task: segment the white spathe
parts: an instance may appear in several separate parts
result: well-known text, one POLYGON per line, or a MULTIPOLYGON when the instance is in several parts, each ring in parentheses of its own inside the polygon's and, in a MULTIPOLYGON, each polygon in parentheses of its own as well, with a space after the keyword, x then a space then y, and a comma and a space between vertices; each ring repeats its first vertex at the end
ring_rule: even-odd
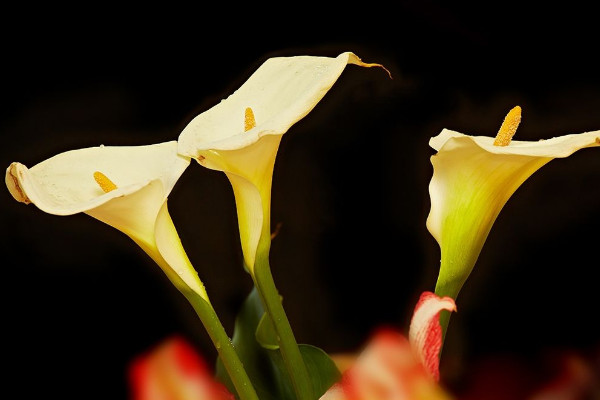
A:
POLYGON ((308 114, 332 87, 348 64, 353 64, 365 67, 382 66, 362 62, 359 57, 350 52, 345 52, 334 58, 309 56, 277 57, 267 59, 249 78, 244 84, 231 95, 210 109, 196 116, 184 129, 179 137, 179 152, 184 155, 196 158, 204 157, 203 150, 233 150, 247 147, 256 142, 265 135, 282 135, 295 123, 308 114), (256 126, 248 131, 244 130, 244 116, 246 108, 251 108, 255 116, 256 126))
POLYGON ((512 140, 507 146, 494 146, 494 138, 483 136, 471 136, 445 129, 438 136, 431 138, 430 145, 438 152, 430 158, 434 171, 429 187, 431 207, 426 224, 429 231, 437 241, 441 249, 441 265, 435 294, 451 296, 455 298, 471 271, 495 220, 507 201, 523 182, 537 170, 553 159, 566 157, 583 148, 600 146, 600 131, 572 134, 539 141, 522 141, 512 140))
POLYGON ((125 233, 141 246, 161 267, 172 281, 181 289, 191 288, 208 301, 205 290, 182 247, 167 210, 167 198, 179 178, 190 163, 190 159, 177 154, 177 141, 172 141, 145 146, 101 146, 68 151, 52 157, 30 168, 15 161, 6 169, 5 182, 10 192, 16 200, 28 204, 33 203, 41 210, 51 214, 64 216, 83 212, 125 233), (113 190, 105 192, 94 178, 96 171, 102 173, 117 187, 113 190))
POLYGON ((235 194, 242 249, 246 266, 252 273, 259 244, 262 238, 261 252, 268 251, 270 231, 270 196, 274 163, 282 135, 294 124, 307 115, 331 88, 349 63, 364 67, 383 66, 361 62, 359 57, 348 51, 334 58, 309 56, 275 57, 266 60, 239 89, 216 105, 195 117, 184 129, 178 139, 178 151, 183 155, 194 158, 205 167, 225 172, 231 183, 235 194), (251 124, 247 125, 248 108, 254 116, 251 124))

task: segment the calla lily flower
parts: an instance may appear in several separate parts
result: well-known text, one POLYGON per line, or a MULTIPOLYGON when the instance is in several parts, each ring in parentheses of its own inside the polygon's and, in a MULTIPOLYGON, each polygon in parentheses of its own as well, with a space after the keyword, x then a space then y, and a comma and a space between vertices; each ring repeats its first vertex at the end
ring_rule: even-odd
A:
POLYGON ((123 232, 137 243, 163 270, 172 282, 181 290, 193 290, 208 302, 206 291, 183 249, 167 208, 167 198, 178 179, 188 166, 191 159, 178 155, 176 141, 144 146, 101 146, 69 151, 57 155, 30 168, 15 161, 6 169, 5 182, 10 192, 16 200, 28 204, 33 203, 41 210, 51 214, 64 216, 83 212, 123 232))
POLYGON ((456 311, 454 300, 449 297, 440 297, 430 292, 424 292, 417 303, 410 325, 408 339, 398 331, 388 328, 377 331, 350 367, 343 372, 342 379, 327 391, 320 400, 446 400, 452 398, 439 384, 439 355, 442 343, 442 333, 439 321, 439 315, 442 310, 456 311))
POLYGON ((273 169, 277 152, 282 136, 293 125, 309 113, 331 88, 349 63, 364 67, 382 66, 363 62, 354 54, 346 51, 335 58, 304 56, 270 58, 260 66, 238 90, 215 106, 194 118, 181 133, 178 140, 180 153, 195 159, 203 166, 225 172, 231 183, 235 195, 244 261, 249 271, 253 273, 259 241, 263 238, 263 244, 268 252, 270 232, 270 199, 273 169))
MULTIPOLYGON (((525 180, 544 165, 554 159, 567 157, 580 149, 600 146, 600 131, 572 134, 534 142, 511 140, 521 120, 521 109, 517 106, 508 113, 496 137, 471 136, 445 129, 437 136, 430 139, 430 146, 438 152, 430 158, 434 171, 429 187, 431 207, 426 224, 429 231, 437 241, 441 249, 441 264, 435 291, 437 295, 456 297, 471 272, 494 222, 507 201, 525 180)), ((447 313, 442 318, 450 318, 447 313)))
POLYGON ((182 155, 194 158, 205 167, 224 172, 231 183, 235 198, 244 264, 254 281, 265 307, 274 325, 286 369, 292 381, 298 400, 313 400, 312 387, 307 369, 284 311, 271 274, 269 263, 271 236, 270 218, 272 177, 276 156, 282 137, 290 127, 309 113, 331 88, 349 63, 364 67, 382 66, 378 64, 367 64, 351 52, 345 52, 334 58, 305 56, 271 58, 265 61, 238 90, 215 106, 197 116, 184 128, 178 139, 178 150, 182 155))
POLYGON ((255 392, 230 340, 211 305, 204 287, 184 250, 167 208, 167 199, 178 179, 190 163, 190 159, 177 153, 177 141, 172 141, 153 145, 112 147, 102 146, 70 151, 57 155, 30 168, 16 162, 8 167, 5 178, 6 185, 15 199, 26 204, 32 203, 45 212, 57 215, 70 215, 83 212, 125 233, 145 251, 161 268, 170 280, 190 302, 207 330, 241 398, 245 400, 258 400, 255 392))

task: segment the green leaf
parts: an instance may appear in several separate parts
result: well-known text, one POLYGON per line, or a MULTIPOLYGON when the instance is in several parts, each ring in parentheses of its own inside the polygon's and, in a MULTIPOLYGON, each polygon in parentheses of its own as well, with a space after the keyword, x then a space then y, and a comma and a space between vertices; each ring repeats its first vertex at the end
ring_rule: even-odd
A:
MULTIPOLYGON (((275 382, 272 376, 272 363, 265 351, 258 343, 255 337, 255 333, 260 320, 264 312, 260 298, 256 288, 253 288, 249 295, 242 305, 241 309, 236 318, 232 341, 248 375, 253 384, 258 396, 262 400, 282 400, 277 395, 277 391, 275 382)), ((226 385, 230 392, 236 394, 236 392, 227 372, 219 358, 217 359, 216 370, 216 378, 226 385)))
POLYGON ((341 374, 335 363, 326 352, 319 348, 308 344, 300 344, 299 347, 309 373, 313 387, 314 392, 319 399, 332 385, 340 380, 341 374))
POLYGON ((270 350, 278 350, 279 346, 276 333, 271 319, 266 312, 264 313, 260 321, 256 330, 256 338, 259 344, 264 348, 270 350))
MULTIPOLYGON (((341 373, 330 357, 321 349, 312 345, 300 344, 299 348, 311 379, 314 394, 318 400, 326 391, 330 387, 341 379, 341 373)), ((267 350, 275 367, 273 371, 279 390, 281 398, 291 400, 295 399, 293 387, 286 370, 281 355, 280 351, 267 350)))
MULTIPOLYGON (((264 310, 256 288, 254 288, 244 303, 236 319, 232 341, 260 399, 265 400, 296 400, 291 380, 285 367, 277 341, 277 337, 271 320, 264 310)), ((340 379, 341 375, 336 365, 322 348, 300 343, 299 348, 311 378, 314 392, 317 400, 332 385, 340 379)), ((232 393, 236 393, 227 373, 221 362, 217 359, 217 378, 226 385, 232 393)))
MULTIPOLYGON (((331 358, 321 349, 312 345, 300 344, 299 349, 311 377, 311 382, 313 386, 313 393, 319 398, 327 389, 341 378, 339 370, 331 358)), ((279 347, 275 330, 272 321, 266 312, 262 317, 257 327, 256 336, 258 342, 267 351, 272 362, 275 367, 273 371, 279 390, 281 398, 286 399, 294 399, 294 392, 291 381, 287 372, 280 352, 278 351, 279 347)))

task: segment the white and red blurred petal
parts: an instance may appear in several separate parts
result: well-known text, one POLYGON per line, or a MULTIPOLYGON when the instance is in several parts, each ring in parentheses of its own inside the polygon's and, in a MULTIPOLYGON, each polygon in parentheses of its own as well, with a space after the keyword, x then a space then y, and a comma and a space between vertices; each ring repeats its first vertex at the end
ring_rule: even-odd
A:
POLYGON ((443 340, 441 327, 439 321, 439 315, 442 310, 452 311, 456 311, 456 306, 454 300, 450 297, 440 297, 431 292, 423 292, 415 308, 409 330, 409 340, 416 357, 425 368, 428 373, 437 381, 439 380, 439 355, 443 340))
POLYGON ((170 338, 155 348, 133 360, 129 368, 129 382, 132 400, 234 400, 234 396, 219 382, 215 380, 206 362, 187 341, 180 337, 176 336, 170 338))
POLYGON ((393 329, 381 329, 372 336, 367 345, 348 369, 344 372, 340 381, 334 385, 322 396, 320 400, 440 400, 450 398, 431 378, 420 362, 414 355, 409 342, 405 336, 393 329))
POLYGON ((371 394, 373 398, 392 399, 402 399, 408 396, 410 383, 417 377, 424 374, 422 368, 414 358, 408 341, 405 336, 398 332, 390 329, 382 329, 375 333, 368 345, 359 356, 357 364, 347 372, 346 386, 355 392, 371 394))
POLYGON ((347 400, 348 398, 345 393, 344 389, 341 383, 337 383, 327 390, 327 392, 320 397, 320 400, 347 400))

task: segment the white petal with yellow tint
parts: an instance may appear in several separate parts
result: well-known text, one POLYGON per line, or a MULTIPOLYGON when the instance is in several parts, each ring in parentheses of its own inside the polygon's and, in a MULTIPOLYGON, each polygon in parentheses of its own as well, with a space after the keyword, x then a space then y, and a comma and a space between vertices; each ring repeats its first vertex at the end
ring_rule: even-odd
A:
MULTIPOLYGON (((252 273, 260 240, 270 236, 270 200, 273 169, 281 137, 291 126, 309 113, 333 85, 349 63, 365 67, 383 66, 376 64, 363 63, 354 53, 346 52, 334 58, 305 56, 271 58, 264 62, 238 90, 215 106, 194 118, 180 134, 178 151, 182 154, 194 158, 205 167, 225 172, 231 182, 236 199, 239 226, 245 264, 252 273)), ((266 238, 264 250, 269 251, 266 238)))
POLYGON ((249 146, 265 135, 282 135, 295 123, 308 114, 331 88, 349 63, 365 67, 380 66, 379 64, 368 64, 363 62, 354 53, 346 52, 334 58, 309 56, 277 57, 267 59, 238 90, 215 106, 194 118, 185 128, 179 136, 179 153, 198 158, 201 150, 232 150, 249 146), (256 124, 252 129, 245 131, 244 117, 248 108, 252 108, 256 124))
POLYGON ((181 290, 194 290, 208 301, 204 288, 182 247, 167 210, 166 200, 178 179, 188 166, 191 159, 177 154, 177 143, 172 141, 148 146, 101 146, 70 151, 59 154, 30 168, 18 163, 12 163, 7 170, 5 179, 8 189, 19 202, 32 203, 45 212, 57 215, 70 215, 83 212, 127 234, 162 268, 172 282, 181 290))
POLYGON ((498 154, 524 155, 529 156, 559 158, 568 157, 576 151, 583 148, 600 146, 600 131, 593 131, 576 134, 572 134, 536 141, 525 141, 511 140, 509 146, 498 146, 494 145, 494 138, 486 136, 472 136, 463 134, 452 130, 444 129, 439 135, 430 139, 429 143, 432 148, 439 152, 451 138, 466 138, 473 142, 473 144, 490 153, 498 154))
POLYGON ((158 179, 163 183, 165 196, 171 191, 177 180, 189 164, 189 159, 179 156, 176 151, 177 145, 175 141, 146 146, 101 146, 69 151, 57 155, 30 168, 20 163, 11 163, 6 172, 5 181, 11 193, 18 201, 34 203, 37 207, 46 212, 57 215, 68 215, 92 209, 114 198, 132 193, 147 185, 151 180, 158 179), (117 188, 105 194, 94 178, 94 174, 98 170, 116 184, 117 188))
POLYGON ((469 275, 496 218, 507 201, 523 182, 536 171, 554 158, 566 157, 583 148, 600 146, 600 131, 573 134, 535 142, 511 140, 506 146, 495 146, 493 137, 471 136, 445 129, 437 136, 430 140, 431 147, 438 151, 431 159, 434 171, 429 187, 431 202, 431 209, 427 221, 427 228, 438 242, 441 249, 441 266, 435 293, 442 295, 448 295, 455 298, 469 275))
POLYGON ((125 233, 141 247, 163 270, 170 280, 178 289, 183 291, 189 288, 199 294, 208 302, 208 298, 205 289, 182 246, 178 235, 168 212, 165 191, 162 181, 157 179, 152 181, 138 190, 128 195, 114 198, 95 208, 85 211, 89 215, 125 233))
POLYGON ((201 296, 206 302, 210 303, 209 299, 204 286, 192 265, 183 247, 167 208, 167 202, 164 202, 157 215, 155 229, 155 236, 156 246, 167 265, 175 274, 170 280, 174 282, 175 277, 179 277, 186 285, 201 296))
POLYGON ((153 180, 132 193, 115 197, 96 207, 84 211, 85 213, 121 231, 129 236, 137 242, 142 248, 153 247, 155 242, 154 234, 156 219, 159 211, 165 201, 164 189, 160 180, 153 180))

